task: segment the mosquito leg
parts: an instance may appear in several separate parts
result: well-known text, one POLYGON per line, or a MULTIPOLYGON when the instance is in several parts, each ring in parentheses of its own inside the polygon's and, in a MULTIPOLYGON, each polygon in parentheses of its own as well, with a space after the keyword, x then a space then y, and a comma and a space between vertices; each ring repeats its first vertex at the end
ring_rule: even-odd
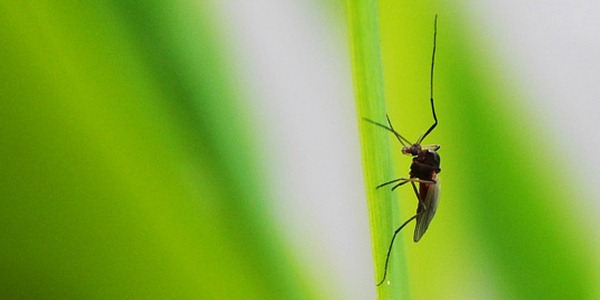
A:
POLYGON ((419 144, 426 138, 429 133, 433 131, 438 124, 437 116, 435 112, 433 92, 434 80, 434 76, 435 56, 436 52, 437 30, 437 20, 438 16, 436 14, 434 21, 434 30, 433 45, 431 65, 430 76, 430 100, 434 122, 430 127, 421 137, 416 143, 419 144))
POLYGON ((422 206, 424 210, 427 210, 427 207, 421 198, 418 190, 415 183, 411 181, 411 186, 412 184, 413 189, 418 200, 420 205, 422 206))
POLYGON ((409 178, 411 179, 404 178, 400 178, 393 181, 389 183, 400 181, 404 181, 399 184, 393 187, 393 189, 408 182, 411 182, 411 184, 419 202, 423 209, 403 223, 399 228, 395 230, 387 252, 386 257, 384 269, 384 274, 382 280, 376 286, 380 286, 386 279, 389 262, 389 260, 395 239, 398 233, 409 223, 425 212, 428 209, 421 199, 417 188, 415 182, 419 182, 436 183, 432 181, 421 180, 417 178, 409 178))
MULTIPOLYGON (((394 181, 404 181, 392 187, 392 191, 399 187, 407 182, 415 182, 431 184, 436 184, 436 182, 434 181, 418 179, 419 178, 399 178, 394 181)), ((385 184, 390 184, 394 182, 389 182, 385 184)))
POLYGON ((410 218, 406 221, 399 227, 396 229, 394 233, 387 251, 385 263, 384 268, 384 272, 382 280, 376 285, 379 286, 385 281, 387 274, 389 262, 389 260, 395 239, 398 233, 410 222, 415 219, 425 211, 421 211, 410 218))
POLYGON ((419 139, 417 143, 420 144, 434 129, 438 124, 438 122, 437 117, 435 112, 434 101, 433 96, 430 100, 434 122, 431 126, 419 139))
POLYGON ((408 180, 404 180, 404 181, 394 186, 393 186, 391 190, 393 191, 397 188, 407 183, 408 182, 409 182, 408 180))
POLYGON ((398 179, 395 179, 384 183, 377 186, 376 189, 378 189, 382 187, 396 182, 404 180, 401 178, 398 179))

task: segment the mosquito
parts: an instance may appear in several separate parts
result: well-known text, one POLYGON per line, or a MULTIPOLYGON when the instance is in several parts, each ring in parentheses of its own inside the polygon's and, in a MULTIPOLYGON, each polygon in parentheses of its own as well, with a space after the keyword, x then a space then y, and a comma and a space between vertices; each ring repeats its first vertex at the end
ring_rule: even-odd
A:
POLYGON ((438 175, 441 171, 440 166, 440 157, 437 151, 441 146, 437 144, 425 145, 420 145, 423 141, 436 127, 438 123, 434 105, 433 88, 434 70, 436 49, 437 29, 437 15, 435 15, 434 24, 433 46, 430 76, 430 103, 434 122, 414 144, 410 142, 396 131, 393 127, 389 117, 386 114, 387 126, 383 124, 367 119, 365 120, 384 129, 393 133, 402 146, 402 153, 413 157, 408 178, 399 178, 380 184, 375 188, 379 188, 393 184, 392 191, 401 186, 410 182, 417 198, 419 202, 417 208, 416 214, 410 218, 394 231, 386 256, 383 278, 376 286, 380 286, 385 280, 387 275, 389 260, 395 239, 398 233, 409 223, 415 219, 416 222, 413 239, 415 243, 419 241, 426 231, 434 216, 438 206, 439 201, 440 187, 438 175), (417 188, 417 182, 420 186, 417 188))

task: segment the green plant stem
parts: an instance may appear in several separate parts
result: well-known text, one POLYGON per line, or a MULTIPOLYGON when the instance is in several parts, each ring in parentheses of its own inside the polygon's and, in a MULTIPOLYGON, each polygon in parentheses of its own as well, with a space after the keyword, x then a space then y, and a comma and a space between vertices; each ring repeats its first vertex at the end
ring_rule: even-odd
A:
MULTIPOLYGON (((375 186, 394 177, 391 149, 387 132, 362 120, 367 118, 380 122, 385 120, 386 113, 381 55, 377 2, 372 0, 347 0, 354 83, 363 159, 364 172, 372 234, 375 269, 375 277, 373 281, 373 285, 380 281, 383 275, 385 258, 393 230, 392 202, 396 200, 395 194, 383 189, 377 190, 375 186)), ((396 299, 407 295, 408 291, 405 277, 401 276, 400 265, 393 262, 398 260, 398 253, 394 253, 392 257, 386 282, 377 289, 379 299, 396 299)), ((403 248, 400 241, 395 246, 395 250, 403 248)))

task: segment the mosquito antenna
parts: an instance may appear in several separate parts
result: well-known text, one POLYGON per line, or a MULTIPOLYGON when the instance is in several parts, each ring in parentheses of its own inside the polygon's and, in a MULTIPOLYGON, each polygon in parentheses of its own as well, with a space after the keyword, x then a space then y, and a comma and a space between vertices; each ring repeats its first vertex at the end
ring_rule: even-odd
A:
POLYGON ((437 22, 438 16, 436 13, 434 21, 434 29, 433 46, 431 66, 430 77, 430 101, 434 120, 434 124, 420 137, 416 144, 420 144, 427 136, 437 126, 438 122, 437 117, 435 112, 433 92, 434 80, 434 73, 435 57, 436 51, 437 29, 437 22))
POLYGON ((406 146, 408 144, 412 144, 407 139, 402 136, 396 131, 394 129, 392 126, 388 116, 386 115, 387 120, 390 127, 374 121, 367 118, 362 118, 366 121, 373 124, 383 128, 393 133, 401 144, 402 146, 406 146))
POLYGON ((407 146, 400 140, 402 140, 408 144, 408 145, 412 145, 412 143, 405 138, 401 136, 398 132, 394 130, 393 126, 389 117, 390 116, 386 114, 386 117, 388 124, 396 136, 397 138, 403 146, 407 146))

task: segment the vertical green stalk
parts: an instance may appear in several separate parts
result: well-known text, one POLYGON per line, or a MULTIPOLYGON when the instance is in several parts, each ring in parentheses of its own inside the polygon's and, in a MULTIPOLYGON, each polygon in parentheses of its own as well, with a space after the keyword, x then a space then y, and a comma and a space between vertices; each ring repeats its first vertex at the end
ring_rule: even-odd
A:
MULTIPOLYGON (((390 151, 389 137, 387 132, 362 120, 368 118, 380 122, 384 122, 386 114, 378 16, 377 2, 373 0, 351 0, 347 1, 355 93, 358 112, 360 137, 362 145, 363 163, 373 243, 375 270, 374 286, 382 278, 384 271, 385 258, 393 230, 392 202, 397 200, 396 196, 388 191, 375 189, 377 185, 393 177, 392 155, 390 151)), ((407 280, 406 273, 402 263, 398 260, 400 253, 393 253, 391 259, 386 282, 378 288, 378 298, 383 299, 397 299, 402 295, 408 297, 407 280)), ((395 251, 403 248, 400 238, 395 245, 395 251)))

